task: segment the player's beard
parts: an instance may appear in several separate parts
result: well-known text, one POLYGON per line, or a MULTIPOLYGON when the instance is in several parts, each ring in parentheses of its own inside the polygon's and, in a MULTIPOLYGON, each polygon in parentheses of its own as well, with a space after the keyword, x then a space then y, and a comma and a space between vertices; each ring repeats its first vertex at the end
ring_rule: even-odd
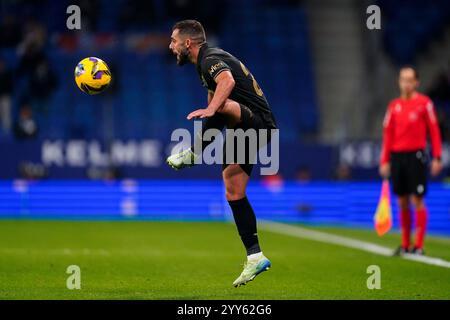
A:
POLYGON ((177 63, 179 66, 183 66, 185 64, 189 61, 189 55, 190 57, 189 51, 185 46, 184 49, 183 47, 177 57, 177 63))

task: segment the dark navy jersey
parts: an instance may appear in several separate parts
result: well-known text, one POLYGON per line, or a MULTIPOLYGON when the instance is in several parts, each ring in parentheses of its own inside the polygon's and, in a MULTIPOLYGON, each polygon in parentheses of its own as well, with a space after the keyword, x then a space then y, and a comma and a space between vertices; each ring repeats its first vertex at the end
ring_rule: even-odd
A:
POLYGON ((241 61, 229 53, 219 48, 211 47, 206 43, 200 47, 197 64, 196 68, 204 87, 213 92, 216 90, 216 85, 215 78, 222 72, 226 70, 230 71, 235 81, 235 85, 229 97, 230 99, 248 107, 251 111, 260 115, 266 123, 268 128, 276 128, 276 123, 266 98, 263 92, 253 76, 241 61))

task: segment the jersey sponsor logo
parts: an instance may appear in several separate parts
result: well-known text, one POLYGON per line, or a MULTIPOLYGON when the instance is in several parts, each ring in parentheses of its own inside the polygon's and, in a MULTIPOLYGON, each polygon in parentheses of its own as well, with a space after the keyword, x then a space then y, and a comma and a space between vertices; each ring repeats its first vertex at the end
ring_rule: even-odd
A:
POLYGON ((223 62, 219 62, 215 64, 210 67, 208 71, 211 76, 213 76, 214 73, 218 70, 223 67, 227 67, 226 66, 223 62))

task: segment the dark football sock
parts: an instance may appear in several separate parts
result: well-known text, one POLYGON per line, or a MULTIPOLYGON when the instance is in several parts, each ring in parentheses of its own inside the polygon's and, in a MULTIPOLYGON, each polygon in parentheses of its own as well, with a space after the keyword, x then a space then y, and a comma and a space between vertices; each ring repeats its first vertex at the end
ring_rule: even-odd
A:
POLYGON ((257 231, 257 223, 255 214, 246 196, 242 199, 233 201, 228 201, 233 213, 234 218, 239 234, 244 245, 247 251, 247 255, 249 255, 261 252, 261 250, 258 242, 257 231))
POLYGON ((206 119, 202 124, 201 136, 200 136, 196 133, 194 141, 194 145, 190 148, 195 152, 196 150, 200 150, 203 152, 206 147, 214 141, 215 137, 209 141, 203 141, 202 137, 205 132, 209 129, 216 129, 220 131, 222 131, 226 124, 226 120, 223 114, 216 113, 211 117, 206 119))

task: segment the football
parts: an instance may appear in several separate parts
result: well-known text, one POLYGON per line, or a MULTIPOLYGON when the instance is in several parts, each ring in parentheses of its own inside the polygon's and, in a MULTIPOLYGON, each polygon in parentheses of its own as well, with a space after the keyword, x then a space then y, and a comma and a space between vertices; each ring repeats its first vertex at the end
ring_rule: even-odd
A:
POLYGON ((88 94, 93 95, 98 94, 106 90, 110 83, 112 78, 111 73, 107 64, 102 60, 98 58, 94 57, 89 57, 80 61, 77 65, 75 69, 75 81, 78 87, 84 92, 88 94))

